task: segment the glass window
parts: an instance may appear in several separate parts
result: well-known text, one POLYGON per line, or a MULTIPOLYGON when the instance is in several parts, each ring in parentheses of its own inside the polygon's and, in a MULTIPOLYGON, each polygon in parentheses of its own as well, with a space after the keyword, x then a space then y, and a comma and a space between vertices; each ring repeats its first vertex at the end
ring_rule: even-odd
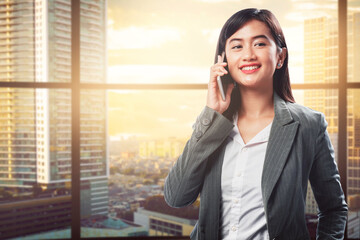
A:
POLYGON ((90 83, 105 83, 106 71, 106 5, 106 1, 81 1, 80 10, 81 15, 80 20, 81 25, 80 28, 80 68, 81 74, 80 81, 90 83))
POLYGON ((23 237, 27 236, 34 239, 70 238, 71 206, 71 115, 70 89, 39 89, 9 88, 0 88, 0 183, 0 231, 2 238, 23 237))
POLYGON ((71 72, 71 40, 70 1, 57 1, 53 0, 45 1, 36 0, 19 2, 11 1, 0 3, 1 10, 0 13, 0 73, 0 81, 17 82, 70 82, 71 72))
POLYGON ((221 28, 227 19, 238 10, 248 7, 253 7, 269 9, 276 15, 282 26, 287 42, 290 55, 289 62, 292 83, 303 83, 306 75, 308 83, 337 82, 331 73, 337 71, 337 59, 334 55, 330 60, 324 56, 337 51, 337 2, 321 1, 284 1, 279 5, 274 4, 270 1, 264 1, 260 3, 252 3, 228 1, 198 1, 172 2, 164 1, 146 2, 135 0, 130 4, 113 0, 108 0, 108 62, 107 83, 208 83, 209 68, 213 63, 216 45, 221 28), (307 53, 315 53, 315 55, 304 57, 307 53), (320 73, 329 70, 328 76, 320 73), (177 9, 175 11, 166 9, 177 9))
POLYGON ((347 126, 348 150, 348 156, 347 189, 349 209, 348 224, 348 238, 353 239, 360 239, 360 96, 360 89, 349 89, 347 98, 348 104, 348 109, 347 119, 354 124, 347 126))
MULTIPOLYGON (((191 126, 205 104, 209 69, 213 62, 218 35, 223 24, 236 10, 253 7, 269 9, 276 15, 283 29, 287 41, 291 82, 295 83, 294 94, 297 102, 324 113, 329 124, 328 130, 337 156, 338 142, 348 142, 347 172, 347 188, 349 208, 348 237, 352 239, 360 238, 360 214, 358 206, 360 183, 359 141, 357 95, 360 76, 358 66, 360 50, 355 43, 360 36, 359 0, 348 0, 347 80, 351 85, 347 92, 347 141, 339 132, 339 114, 342 95, 338 93, 339 71, 338 1, 287 0, 275 5, 273 1, 251 2, 200 0, 170 1, 107 1, 89 0, 81 1, 80 60, 81 83, 88 83, 81 91, 80 116, 74 113, 72 117, 80 117, 80 170, 81 220, 79 224, 82 237, 107 236, 174 236, 189 235, 196 221, 199 202, 179 211, 167 207, 162 198, 163 179, 178 156, 192 131, 191 126), (170 86, 177 83, 188 84, 183 91, 170 86), (319 84, 324 84, 325 89, 303 90, 319 84), (147 90, 142 89, 142 84, 160 84, 147 90), (121 83, 116 91, 105 83, 121 83), (203 84, 203 91, 191 87, 193 83, 203 84), (89 90, 98 86, 103 90, 89 90), (333 84, 329 90, 327 84, 333 84)), ((21 84, 0 89, 0 187, 0 235, 8 237, 67 238, 71 237, 71 161, 77 161, 71 157, 71 89, 76 86, 71 84, 71 0, 34 0, 21 2, 9 1, 0 3, 0 82, 17 82, 21 84), (36 88, 24 88, 28 82, 44 82, 36 88), (37 221, 47 222, 48 228, 36 228, 37 221), (52 83, 67 83, 60 88, 52 83), (57 216, 49 220, 48 215, 57 216)), ((307 199, 307 222, 312 237, 316 226, 316 206, 310 190, 307 199)))
MULTIPOLYGON (((331 142, 335 152, 335 158, 338 162, 338 122, 338 104, 337 100, 338 98, 338 94, 337 90, 324 90, 320 89, 318 90, 295 90, 293 91, 296 102, 302 105, 309 107, 314 110, 319 111, 325 114, 326 120, 328 124, 327 129, 331 142)), ((306 215, 307 225, 310 233, 312 237, 316 237, 317 217, 318 212, 317 205, 316 201, 313 194, 310 183, 308 183, 308 189, 306 201, 306 215)))
POLYGON ((347 72, 348 70, 347 79, 348 82, 360 82, 360 71, 359 67, 360 61, 360 49, 357 43, 360 39, 360 11, 359 9, 360 5, 360 1, 348 1, 348 20, 347 25, 348 35, 347 48, 348 48, 347 52, 348 56, 347 57, 348 65, 347 72))
POLYGON ((163 198, 164 180, 169 170, 181 153, 187 140, 192 132, 192 126, 197 116, 202 110, 206 96, 206 90, 110 90, 106 92, 101 90, 83 90, 81 97, 81 166, 82 183, 86 179, 88 183, 87 194, 81 194, 82 217, 82 237, 90 237, 114 236, 129 236, 136 234, 143 236, 156 236, 169 235, 171 230, 178 232, 182 235, 189 235, 194 225, 198 215, 198 206, 194 206, 183 209, 175 209, 168 207, 163 198), (97 156, 89 157, 82 157, 89 152, 93 152, 97 156), (108 105, 105 108, 105 98, 108 105))

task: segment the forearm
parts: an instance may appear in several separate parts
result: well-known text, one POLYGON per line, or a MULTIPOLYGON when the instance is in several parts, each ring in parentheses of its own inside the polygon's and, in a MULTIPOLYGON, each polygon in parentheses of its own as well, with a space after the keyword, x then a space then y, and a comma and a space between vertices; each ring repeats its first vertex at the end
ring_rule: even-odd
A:
POLYGON ((343 239, 346 225, 347 217, 347 209, 346 205, 344 205, 338 209, 334 209, 328 212, 323 212, 319 213, 319 221, 317 231, 317 239, 343 239))
POLYGON ((232 123, 222 115, 207 107, 205 108, 195 123, 195 129, 182 154, 172 168, 165 182, 164 194, 166 202, 171 206, 176 207, 182 207, 190 204, 195 201, 199 194, 200 193, 209 156, 218 148, 225 139, 233 127, 232 123))

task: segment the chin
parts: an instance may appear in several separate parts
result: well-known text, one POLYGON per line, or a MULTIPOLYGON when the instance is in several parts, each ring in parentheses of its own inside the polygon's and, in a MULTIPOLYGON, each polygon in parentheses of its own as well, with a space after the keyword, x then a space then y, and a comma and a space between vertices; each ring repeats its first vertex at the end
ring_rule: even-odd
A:
POLYGON ((256 86, 259 85, 259 82, 255 80, 251 79, 248 80, 244 79, 240 81, 239 80, 239 84, 245 86, 250 86, 248 87, 252 86, 256 86))

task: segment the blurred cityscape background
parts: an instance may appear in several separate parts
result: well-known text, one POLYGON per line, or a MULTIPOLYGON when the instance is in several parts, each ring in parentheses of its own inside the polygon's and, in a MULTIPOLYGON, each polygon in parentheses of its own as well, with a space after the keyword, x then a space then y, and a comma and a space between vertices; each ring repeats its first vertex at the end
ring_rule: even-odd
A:
MULTIPOLYGON (((71 0, 0 0, 0 239, 44 239, 71 238, 71 90, 64 88, 13 88, 1 87, 1 82, 46 82, 71 83, 71 0)), ((223 24, 236 11, 248 7, 266 8, 274 12, 283 28, 288 43, 290 75, 293 83, 303 84, 338 83, 338 41, 337 2, 329 0, 313 1, 306 0, 268 1, 190 0, 179 1, 173 0, 81 0, 81 60, 81 82, 98 84, 115 83, 147 84, 198 83, 206 85, 213 60, 218 35, 223 24)), ((171 167, 180 155, 192 131, 192 126, 205 104, 206 90, 193 89, 185 90, 146 90, 140 89, 98 90, 82 89, 80 111, 81 237, 142 236, 189 236, 198 216, 199 201, 184 209, 174 209, 167 206, 163 197, 164 180, 171 167)), ((347 162, 347 198, 350 208, 347 233, 350 239, 360 239, 360 89, 347 89, 347 159, 336 159, 347 162)), ((297 88, 294 92, 296 102, 324 113, 329 124, 328 130, 337 157, 338 133, 338 89, 326 89, 306 90, 297 88)), ((360 36, 360 1, 348 0, 348 82, 360 83, 360 36)), ((310 233, 314 237, 317 221, 317 206, 309 185, 307 199, 306 216, 310 233)))

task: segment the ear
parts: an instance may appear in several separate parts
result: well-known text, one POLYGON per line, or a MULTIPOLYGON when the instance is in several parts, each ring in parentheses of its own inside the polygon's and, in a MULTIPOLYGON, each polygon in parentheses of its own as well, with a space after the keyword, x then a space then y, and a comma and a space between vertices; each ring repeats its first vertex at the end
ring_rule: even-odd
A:
POLYGON ((280 57, 281 57, 281 61, 284 62, 285 58, 286 60, 287 52, 287 48, 283 47, 281 50, 280 57))
POLYGON ((280 49, 278 59, 277 65, 277 69, 280 69, 282 66, 286 58, 287 54, 287 48, 284 47, 280 49))

